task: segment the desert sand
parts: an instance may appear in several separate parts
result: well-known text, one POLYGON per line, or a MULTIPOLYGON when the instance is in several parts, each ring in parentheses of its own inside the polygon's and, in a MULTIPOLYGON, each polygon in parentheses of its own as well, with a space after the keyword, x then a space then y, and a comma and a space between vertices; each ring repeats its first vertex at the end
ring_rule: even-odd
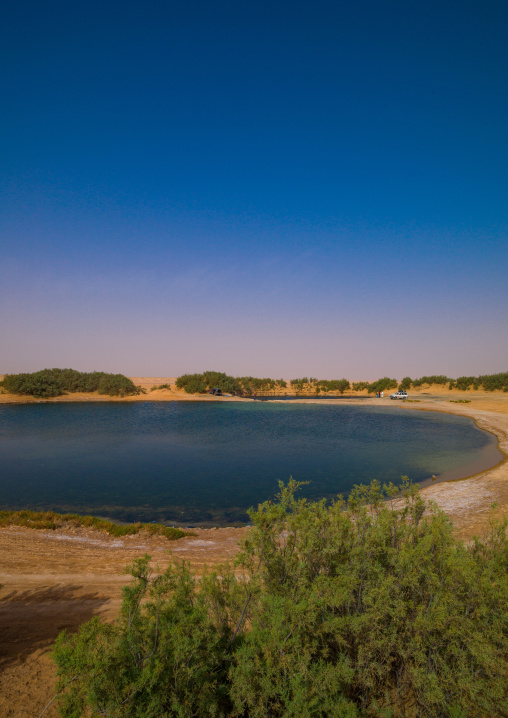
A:
MULTIPOLYGON (((162 569, 172 558, 188 560, 199 574, 205 564, 211 565, 233 557, 248 528, 197 529, 194 536, 170 543, 163 539, 138 536, 117 538, 85 529, 39 531, 16 527, 0 528, 0 635, 0 716, 22 718, 39 716, 54 694, 55 670, 49 654, 54 638, 65 628, 72 631, 95 614, 109 621, 114 618, 120 605, 121 588, 128 580, 122 569, 146 551, 162 569)), ((498 517, 508 514, 508 463, 504 460, 498 466, 463 480, 439 483, 422 489, 424 497, 435 501, 452 518, 458 537, 466 541, 487 531, 491 504, 498 503, 494 513, 498 517)), ((410 402, 396 402, 401 411, 411 408, 428 411, 442 411, 472 417, 479 427, 496 434, 502 454, 508 457, 508 394, 500 392, 488 393, 478 391, 452 392, 433 386, 410 391, 410 402), (468 400, 467 404, 451 403, 459 399, 468 400)), ((176 391, 173 378, 134 377, 132 381, 148 389, 148 394, 118 401, 170 400, 251 401, 237 398, 193 397, 176 391), (172 390, 149 391, 152 386, 171 382, 172 390)), ((395 406, 387 396, 383 399, 350 396, 325 402, 395 406)), ((111 398, 91 395, 72 395, 51 401, 111 401, 111 398)), ((0 402, 37 401, 31 398, 1 394, 0 402)), ((53 718, 58 715, 53 703, 44 715, 53 718)), ((303 397, 299 401, 322 401, 303 397)))

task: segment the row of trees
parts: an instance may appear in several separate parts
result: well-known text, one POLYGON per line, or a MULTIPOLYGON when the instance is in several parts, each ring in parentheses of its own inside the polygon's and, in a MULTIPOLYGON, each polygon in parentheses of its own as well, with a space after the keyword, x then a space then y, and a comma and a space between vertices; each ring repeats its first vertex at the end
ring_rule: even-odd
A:
POLYGON ((0 385, 9 392, 20 395, 29 395, 39 398, 48 398, 60 396, 69 393, 85 392, 87 393, 96 391, 100 394, 112 396, 120 396, 135 395, 144 391, 140 387, 136 387, 130 379, 121 374, 113 374, 102 372, 85 373, 70 369, 55 369, 42 370, 34 373, 6 374, 0 385))
MULTIPOLYGON (((178 389, 182 389, 189 393, 204 393, 213 388, 219 388, 225 393, 244 395, 250 396, 264 392, 269 393, 288 388, 287 382, 282 379, 275 380, 270 378, 242 377, 233 377, 221 372, 213 372, 209 371, 198 374, 185 374, 177 378, 176 385, 178 389)), ((289 389, 296 393, 338 393, 342 394, 352 388, 356 391, 367 389, 369 393, 396 388, 397 380, 385 377, 372 383, 366 382, 359 382, 352 385, 347 379, 333 380, 318 379, 313 377, 304 377, 290 380, 289 389)))
POLYGON ((475 376, 464 376, 454 379, 448 377, 444 375, 439 375, 423 376, 418 379, 412 379, 409 377, 404 377, 399 386, 400 389, 408 390, 412 387, 419 387, 425 384, 430 385, 448 385, 448 389, 456 389, 464 391, 471 388, 476 390, 482 387, 486 391, 502 390, 508 393, 508 372, 495 374, 475 376))
MULTIPOLYGON (((112 396, 126 396, 144 393, 143 389, 135 386, 132 380, 121 374, 111 374, 103 372, 84 373, 71 369, 46 369, 33 373, 7 374, 0 384, 6 391, 17 394, 31 395, 37 398, 48 398, 76 392, 92 392, 112 396)), ((257 394, 275 392, 289 387, 284 379, 258 378, 250 376, 242 377, 234 377, 221 372, 208 371, 200 374, 186 374, 179 377, 176 382, 177 388, 183 389, 188 393, 204 393, 213 388, 219 388, 225 393, 251 396, 257 394)), ((352 384, 346 379, 330 380, 304 377, 290 380, 290 390, 296 393, 343 393, 352 389, 357 392, 365 390, 369 393, 387 391, 397 387, 397 381, 388 377, 384 377, 374 382, 356 382, 352 384)), ((467 390, 482 387, 487 391, 500 390, 508 392, 508 372, 499 374, 452 378, 442 375, 423 376, 418 379, 404 377, 398 387, 405 390, 424 385, 447 385, 451 389, 467 390)))
POLYGON ((258 393, 274 391, 278 389, 287 388, 287 383, 282 379, 276 380, 268 378, 258 378, 249 376, 243 377, 233 377, 221 372, 206 371, 201 374, 186 374, 177 378, 176 383, 177 388, 185 390, 188 393, 204 393, 213 388, 220 388, 223 393, 246 395, 250 396, 258 393))
POLYGON ((66 718, 88 715, 133 718, 228 716, 243 718, 418 716, 425 718, 459 718, 508 715, 508 557, 507 524, 492 523, 488 539, 465 546, 454 539, 451 523, 435 504, 425 504, 415 488, 404 482, 401 502, 396 506, 397 488, 385 485, 387 501, 378 483, 354 489, 347 503, 309 502, 295 498, 296 482, 280 487, 278 498, 251 511, 252 529, 234 566, 224 566, 198 580, 184 564, 176 564, 160 575, 151 571, 148 555, 136 561, 130 570, 134 581, 124 589, 120 617, 110 625, 95 617, 74 635, 60 634, 53 655, 58 667, 61 715, 66 718))

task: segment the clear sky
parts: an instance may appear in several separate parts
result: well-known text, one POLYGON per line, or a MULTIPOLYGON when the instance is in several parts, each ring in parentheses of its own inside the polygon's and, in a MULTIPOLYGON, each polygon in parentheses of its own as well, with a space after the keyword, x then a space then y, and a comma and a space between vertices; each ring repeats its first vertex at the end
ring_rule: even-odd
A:
POLYGON ((92 1, 85 3, 28 0, 3 4, 0 34, 1 99, 0 126, 0 372, 31 371, 51 366, 117 371, 130 375, 163 376, 213 369, 239 375, 367 379, 443 372, 451 376, 508 371, 508 5, 505 0, 312 2, 92 1))

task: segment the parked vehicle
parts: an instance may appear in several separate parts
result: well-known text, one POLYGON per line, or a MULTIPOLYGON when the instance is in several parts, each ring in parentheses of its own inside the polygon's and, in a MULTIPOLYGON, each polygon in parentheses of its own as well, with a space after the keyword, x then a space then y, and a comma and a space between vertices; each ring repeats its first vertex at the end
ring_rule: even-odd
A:
POLYGON ((209 393, 216 396, 223 396, 222 390, 219 388, 214 388, 209 390, 209 393))
POLYGON ((399 399, 400 399, 404 400, 408 398, 408 395, 406 391, 402 390, 390 395, 390 399, 394 400, 399 399))

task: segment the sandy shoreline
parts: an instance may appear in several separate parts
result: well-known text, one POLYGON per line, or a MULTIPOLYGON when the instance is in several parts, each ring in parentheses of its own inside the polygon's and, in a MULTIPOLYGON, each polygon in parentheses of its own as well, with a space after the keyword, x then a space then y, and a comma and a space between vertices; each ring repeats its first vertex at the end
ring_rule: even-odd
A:
MULTIPOLYGON (((141 553, 149 552, 162 569, 170 559, 169 548, 176 559, 187 559, 199 574, 205 564, 211 565, 232 557, 248 528, 198 529, 195 535, 170 544, 163 539, 139 536, 115 538, 85 529, 61 531, 39 531, 17 527, 0 528, 0 602, 0 630, 3 640, 0 644, 0 715, 6 718, 25 718, 38 716, 54 694, 55 675, 49 652, 54 639, 63 628, 73 630, 96 614, 110 621, 117 613, 120 603, 121 587, 128 581, 122 569, 141 553)), ((464 479, 433 484, 422 489, 423 496, 436 502, 452 519, 458 537, 466 540, 486 532, 492 503, 498 503, 493 515, 499 518, 508 513, 508 394, 448 391, 425 388, 409 393, 415 403, 394 402, 386 399, 349 397, 323 400, 303 397, 296 400, 307 403, 331 403, 384 406, 450 413, 470 417, 481 429, 494 433, 505 459, 496 466, 464 479), (471 402, 466 404, 450 403, 459 399, 471 402)), ((118 401, 252 401, 239 398, 191 397, 175 391, 161 390, 149 392, 150 385, 168 383, 168 378, 152 378, 138 377, 133 380, 148 389, 148 394, 118 401)), ((111 401, 110 397, 72 395, 51 401, 111 401)), ((0 403, 31 403, 37 400, 0 394, 0 403)), ((58 712, 52 705, 44 717, 56 718, 58 712)))

